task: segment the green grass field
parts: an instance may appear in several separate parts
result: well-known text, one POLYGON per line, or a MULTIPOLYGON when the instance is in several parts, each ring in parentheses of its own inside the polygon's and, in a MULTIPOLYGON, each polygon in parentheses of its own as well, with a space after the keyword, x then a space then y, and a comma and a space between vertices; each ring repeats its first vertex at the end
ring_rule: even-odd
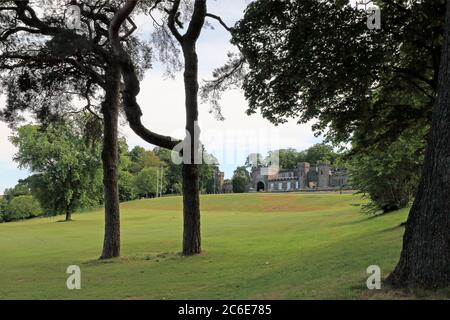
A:
POLYGON ((399 225, 406 220, 407 210, 372 219, 361 213, 360 204, 364 202, 359 196, 332 194, 245 194, 241 195, 218 195, 202 197, 202 225, 204 254, 187 258, 179 255, 182 231, 181 197, 131 202, 122 205, 122 259, 103 262, 96 260, 100 254, 103 234, 103 214, 101 210, 75 215, 75 222, 60 223, 61 216, 0 225, 0 299, 306 299, 413 298, 418 296, 383 290, 377 292, 366 290, 366 268, 370 265, 380 265, 384 277, 391 272, 399 256, 403 231, 399 225), (82 290, 69 291, 66 287, 66 268, 70 265, 80 265, 82 272, 82 290))

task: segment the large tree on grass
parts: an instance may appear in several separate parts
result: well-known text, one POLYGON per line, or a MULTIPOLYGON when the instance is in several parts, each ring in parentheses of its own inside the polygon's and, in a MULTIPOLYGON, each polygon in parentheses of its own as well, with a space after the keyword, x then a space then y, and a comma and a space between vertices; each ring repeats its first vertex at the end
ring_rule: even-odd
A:
POLYGON ((64 123, 52 124, 44 128, 37 126, 29 125, 19 128, 10 139, 18 149, 15 159, 21 167, 28 168, 34 175, 28 179, 31 185, 32 192, 41 203, 42 207, 47 209, 47 214, 54 214, 65 213, 66 221, 70 221, 75 210, 81 208, 88 197, 93 201, 89 204, 99 204, 98 199, 97 185, 98 171, 101 166, 98 147, 93 148, 80 132, 76 120, 64 123), (94 202, 97 197, 97 203, 94 202))
POLYGON ((437 97, 433 109, 433 114, 423 169, 418 191, 407 221, 402 251, 398 265, 388 279, 391 284, 400 287, 422 287, 429 288, 444 287, 450 285, 450 161, 450 1, 447 1, 446 23, 444 29, 444 36, 437 91, 437 97))
MULTIPOLYGON (((121 80, 120 65, 112 51, 109 42, 109 26, 123 1, 89 0, 78 1, 81 13, 81 30, 67 29, 64 17, 65 5, 60 1, 39 4, 26 0, 22 1, 3 1, 0 5, 0 71, 3 78, 2 85, 7 94, 7 108, 2 111, 2 119, 14 124, 21 120, 23 112, 34 115, 37 121, 47 123, 63 118, 68 114, 79 111, 74 104, 68 103, 75 97, 86 101, 86 110, 93 113, 103 126, 103 150, 102 154, 104 177, 105 218, 105 231, 104 242, 101 258, 106 259, 120 256, 120 221, 118 179, 118 161, 119 153, 118 132, 121 80)), ((136 28, 130 17, 126 17, 128 22, 120 30, 119 42, 126 45, 139 68, 138 74, 149 66, 149 49, 131 34, 136 28)), ((90 126, 90 131, 98 131, 98 126, 90 126)))

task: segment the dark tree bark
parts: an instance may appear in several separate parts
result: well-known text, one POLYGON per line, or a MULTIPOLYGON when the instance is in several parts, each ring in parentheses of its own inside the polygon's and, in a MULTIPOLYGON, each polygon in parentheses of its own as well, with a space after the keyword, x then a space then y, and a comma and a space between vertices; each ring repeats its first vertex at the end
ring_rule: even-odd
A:
POLYGON ((104 128, 104 136, 102 156, 104 175, 105 222, 105 229, 103 251, 100 259, 108 259, 120 256, 120 216, 119 201, 118 178, 118 162, 119 156, 118 133, 118 123, 120 100, 120 80, 121 78, 120 67, 118 63, 111 63, 106 75, 106 88, 105 99, 102 108, 104 128))
POLYGON ((185 63, 184 77, 185 93, 186 125, 186 131, 189 135, 191 160, 183 164, 183 215, 184 219, 183 252, 184 255, 193 255, 201 253, 201 236, 199 187, 200 175, 199 160, 203 160, 202 158, 199 137, 200 132, 198 124, 198 92, 199 88, 198 79, 198 58, 196 50, 196 44, 205 20, 207 12, 206 7, 206 0, 197 0, 191 22, 186 35, 180 38, 175 34, 182 47, 185 63))
POLYGON ((182 40, 181 43, 184 55, 185 63, 184 81, 185 89, 186 127, 186 131, 189 135, 190 147, 190 157, 187 162, 183 164, 183 212, 184 221, 183 244, 183 255, 193 255, 201 253, 200 205, 199 191, 200 171, 199 166, 197 162, 199 157, 195 153, 201 152, 200 146, 198 124, 198 92, 199 88, 198 81, 198 59, 195 46, 196 38, 182 40))
POLYGON ((70 211, 66 211, 66 214, 65 221, 72 221, 72 212, 70 211))
MULTIPOLYGON (((184 205, 183 214, 184 220, 183 243, 183 255, 193 255, 201 253, 200 212, 199 183, 199 167, 198 163, 200 150, 198 123, 198 59, 196 51, 196 43, 199 37, 207 15, 206 0, 195 0, 193 15, 185 34, 181 35, 176 27, 179 13, 180 0, 174 0, 172 9, 168 11, 168 25, 173 35, 182 46, 185 62, 184 78, 185 86, 186 130, 189 136, 191 146, 184 145, 184 153, 190 147, 190 160, 184 157, 183 172, 183 201, 184 205)), ((121 63, 121 68, 124 81, 123 100, 126 116, 133 131, 146 141, 161 147, 173 150, 180 142, 174 139, 156 134, 145 128, 141 122, 142 112, 136 100, 140 90, 140 84, 130 57, 120 44, 119 29, 122 24, 135 8, 137 0, 130 0, 117 13, 110 26, 110 39, 117 57, 121 63)))
POLYGON ((190 165, 184 163, 182 172, 183 174, 183 215, 184 219, 183 240, 183 254, 187 256, 201 253, 201 239, 200 216, 199 180, 199 166, 194 164, 190 165))
POLYGON ((450 1, 448 0, 446 17, 445 32, 439 76, 438 95, 434 106, 432 124, 430 131, 420 185, 406 225, 402 251, 399 262, 394 271, 386 280, 395 287, 410 288, 435 288, 448 286, 450 282, 450 65, 450 1))

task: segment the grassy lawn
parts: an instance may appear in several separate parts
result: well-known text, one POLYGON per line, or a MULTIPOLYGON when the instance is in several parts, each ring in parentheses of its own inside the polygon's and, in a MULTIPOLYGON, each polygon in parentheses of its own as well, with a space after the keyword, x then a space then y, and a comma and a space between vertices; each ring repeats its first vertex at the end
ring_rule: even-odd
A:
POLYGON ((375 293, 366 289, 366 268, 370 265, 380 265, 384 277, 391 272, 399 256, 403 229, 399 225, 406 220, 407 210, 376 218, 370 218, 361 214, 360 204, 364 202, 358 196, 333 194, 247 194, 204 196, 202 202, 203 255, 187 258, 179 255, 181 244, 181 197, 131 202, 122 205, 122 259, 99 263, 103 232, 103 214, 100 210, 76 215, 71 223, 57 222, 62 217, 40 219, 0 225, 0 299, 255 299, 305 299, 412 298, 420 296, 382 290, 375 293), (70 265, 80 265, 82 272, 82 290, 70 291, 66 289, 66 268, 70 265))

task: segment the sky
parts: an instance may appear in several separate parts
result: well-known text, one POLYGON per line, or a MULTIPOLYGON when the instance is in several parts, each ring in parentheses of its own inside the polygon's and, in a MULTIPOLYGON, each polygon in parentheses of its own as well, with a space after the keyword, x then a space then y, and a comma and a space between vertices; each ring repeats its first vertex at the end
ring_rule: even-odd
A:
MULTIPOLYGON (((245 112, 248 105, 241 90, 231 90, 225 93, 221 105, 225 121, 218 121, 209 113, 210 107, 202 103, 199 108, 199 123, 201 130, 201 139, 205 146, 207 151, 214 154, 219 160, 221 170, 225 172, 225 177, 230 179, 237 166, 244 164, 248 154, 258 152, 264 154, 271 150, 282 148, 294 148, 300 150, 306 149, 316 143, 321 142, 321 138, 316 138, 311 129, 311 124, 300 125, 294 120, 276 127, 258 114, 247 116, 245 112)), ((185 118, 183 81, 181 72, 172 79, 164 76, 165 68, 161 63, 155 62, 153 69, 148 71, 141 85, 141 91, 138 100, 143 112, 143 124, 153 131, 183 139, 185 118)), ((229 42, 230 38, 228 33, 215 20, 210 20, 215 30, 208 29, 204 30, 197 44, 199 60, 199 80, 211 79, 212 71, 226 62, 228 52, 235 50, 229 42)), ((9 140, 11 132, 5 124, 0 122, 0 194, 7 188, 13 187, 19 179, 27 177, 30 173, 25 169, 19 169, 13 159, 16 150, 9 140)), ((208 12, 221 16, 226 23, 231 26, 242 17, 248 0, 210 0, 208 12)), ((126 137, 130 148, 138 145, 149 149, 154 147, 137 137, 123 122, 119 133, 126 137)), ((140 17, 137 21, 140 32, 144 34, 150 29, 150 18, 140 17)), ((0 96, 0 108, 4 107, 4 98, 0 96)))

